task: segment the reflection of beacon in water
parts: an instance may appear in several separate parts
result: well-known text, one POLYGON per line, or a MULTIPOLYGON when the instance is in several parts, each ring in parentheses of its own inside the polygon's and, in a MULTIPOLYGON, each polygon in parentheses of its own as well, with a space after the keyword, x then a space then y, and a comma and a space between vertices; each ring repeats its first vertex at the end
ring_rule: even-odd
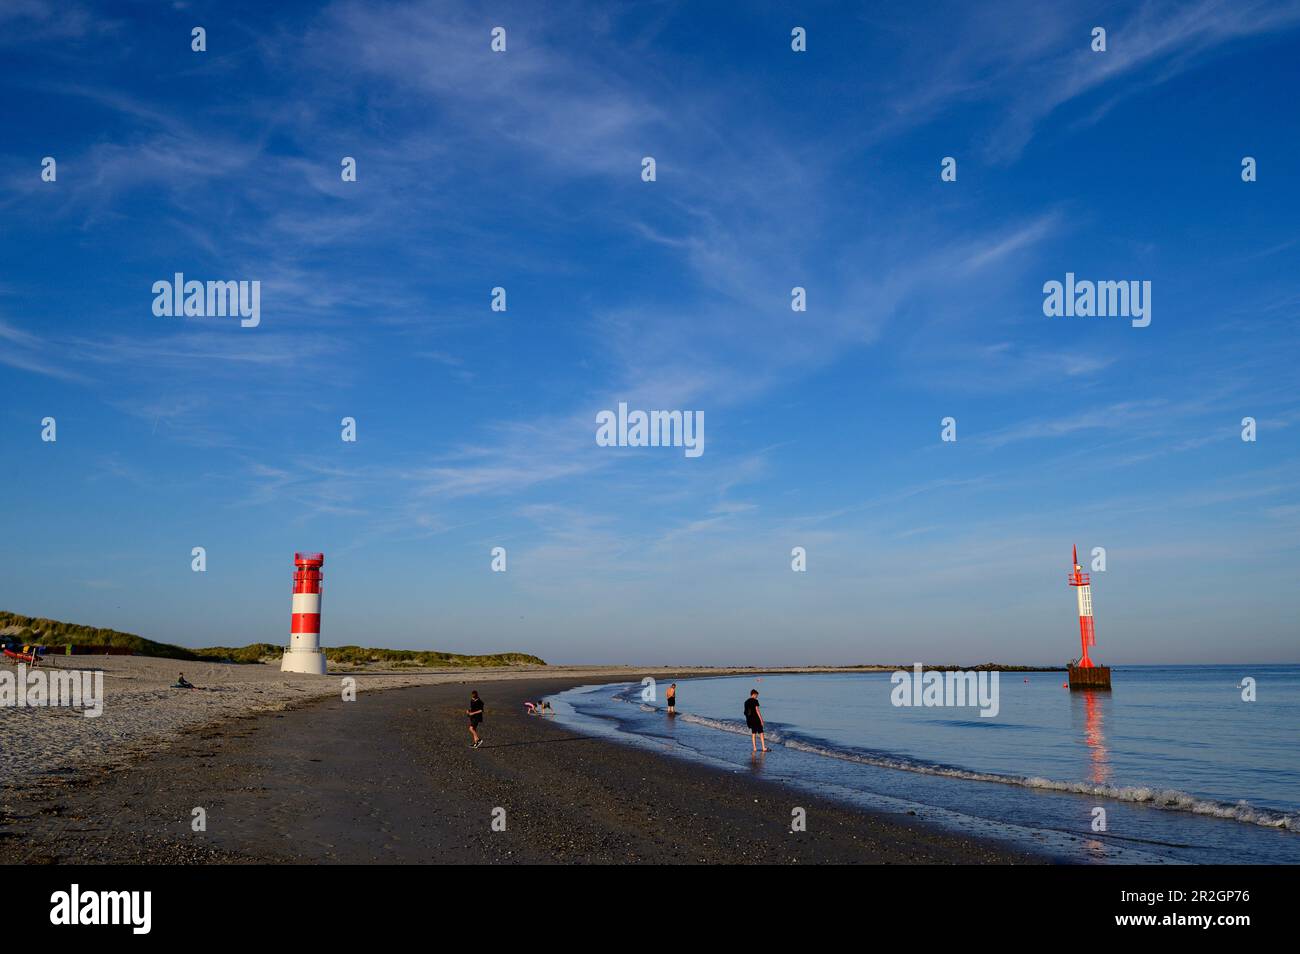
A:
POLYGON ((282 671, 323 675, 326 671, 326 659, 319 646, 321 588, 324 557, 322 553, 308 554, 296 553, 292 603, 291 642, 282 659, 282 671))
POLYGON ((1078 604, 1082 653, 1079 661, 1068 665, 1068 684, 1070 689, 1111 689, 1111 668, 1095 665, 1089 657, 1089 648, 1095 645, 1095 638, 1090 581, 1089 574, 1083 573, 1077 559, 1077 546, 1073 551, 1073 573, 1068 579, 1069 585, 1076 588, 1078 604))
POLYGON ((1089 751, 1090 772, 1089 779, 1096 784, 1103 784, 1109 781, 1111 773, 1105 735, 1103 704, 1102 697, 1094 693, 1086 693, 1081 697, 1084 705, 1084 742, 1089 751))

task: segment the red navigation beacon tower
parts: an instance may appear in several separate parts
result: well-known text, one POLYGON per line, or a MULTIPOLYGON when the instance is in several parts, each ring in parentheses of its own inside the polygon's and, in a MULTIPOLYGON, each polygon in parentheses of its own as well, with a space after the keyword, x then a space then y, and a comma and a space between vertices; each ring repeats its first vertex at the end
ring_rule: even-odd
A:
POLYGON ((1082 654, 1078 661, 1068 664, 1068 684, 1070 689, 1111 689, 1110 667, 1098 666, 1090 659, 1089 648, 1095 646, 1095 637, 1090 580, 1089 574, 1082 572, 1077 557, 1077 545, 1073 550, 1073 571, 1068 580, 1069 585, 1076 588, 1078 606, 1082 654))

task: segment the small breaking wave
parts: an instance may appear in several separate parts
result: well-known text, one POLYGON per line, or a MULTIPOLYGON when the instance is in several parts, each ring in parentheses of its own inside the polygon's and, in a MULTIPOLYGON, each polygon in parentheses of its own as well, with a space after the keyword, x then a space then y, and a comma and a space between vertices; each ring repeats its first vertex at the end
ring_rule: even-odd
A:
MULTIPOLYGON (((1229 803, 1201 797, 1176 790, 1147 786, 1123 786, 1054 780, 1037 776, 1020 776, 981 772, 892 754, 846 750, 770 727, 765 738, 796 750, 844 761, 922 774, 1001 784, 1112 799, 1170 811, 1177 811, 1225 819, 1293 832, 1300 831, 1300 815, 1258 808, 1244 801, 1229 803)), ((685 713, 677 715, 679 720, 713 730, 748 736, 750 731, 744 722, 716 719, 685 713)), ((626 702, 640 702, 640 698, 621 693, 613 697, 626 702)), ((656 708, 642 704, 641 709, 652 711, 656 708)))

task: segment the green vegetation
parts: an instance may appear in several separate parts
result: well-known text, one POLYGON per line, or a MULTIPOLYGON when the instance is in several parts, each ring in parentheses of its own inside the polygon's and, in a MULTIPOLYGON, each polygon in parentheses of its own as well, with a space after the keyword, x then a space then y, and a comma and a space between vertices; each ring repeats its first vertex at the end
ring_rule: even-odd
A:
POLYGON ((267 643, 256 643, 241 647, 210 647, 193 650, 204 661, 254 664, 263 662, 278 661, 284 652, 284 646, 267 643))
MULTIPOLYGON (((540 657, 521 653, 505 653, 486 655, 468 655, 431 651, 400 650, 352 646, 323 647, 328 662, 336 666, 363 666, 374 663, 395 667, 425 668, 438 667, 480 667, 526 665, 547 665, 540 657)), ((278 661, 285 647, 266 643, 257 643, 242 647, 214 647, 195 650, 201 657, 208 660, 253 663, 269 660, 278 661)))
MULTIPOLYGON (((0 630, 12 629, 16 641, 58 647, 69 645, 125 647, 140 655, 192 661, 232 662, 248 664, 279 660, 284 650, 283 645, 256 643, 241 647, 214 647, 190 650, 183 647, 153 641, 133 634, 0 611, 0 630)), ((540 657, 522 653, 502 653, 487 655, 469 655, 430 651, 400 650, 345 646, 324 648, 327 660, 338 666, 363 666, 374 663, 395 667, 487 667, 521 665, 547 665, 540 657)))
POLYGON ((173 645, 155 642, 134 634, 41 618, 27 617, 12 613, 0 611, 0 629, 18 628, 13 637, 21 643, 39 644, 48 646, 87 645, 126 648, 137 654, 194 661, 204 658, 192 651, 173 645))
POLYGON ((513 652, 483 655, 466 655, 441 652, 363 648, 356 646, 343 646, 325 648, 326 658, 332 663, 362 665, 373 662, 378 662, 396 666, 427 667, 481 667, 523 665, 547 665, 542 659, 533 655, 513 652))

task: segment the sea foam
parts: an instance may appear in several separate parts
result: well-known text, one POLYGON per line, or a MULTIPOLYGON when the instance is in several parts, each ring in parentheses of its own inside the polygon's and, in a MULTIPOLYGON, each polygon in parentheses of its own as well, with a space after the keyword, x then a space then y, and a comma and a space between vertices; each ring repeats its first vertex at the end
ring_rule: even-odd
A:
MULTIPOLYGON (((835 759, 877 767, 929 775, 1107 798, 1166 810, 1192 813, 1300 833, 1300 815, 1258 808, 1243 800, 1232 803, 1203 798, 1182 791, 1146 786, 1122 786, 982 772, 905 757, 841 748, 810 740, 770 727, 765 738, 795 750, 835 759)), ((676 716, 680 720, 712 730, 747 736, 751 733, 744 722, 709 718, 687 713, 676 716)), ((630 703, 641 703, 639 696, 618 693, 613 698, 630 703)), ((652 708, 641 704, 643 711, 652 708)))

